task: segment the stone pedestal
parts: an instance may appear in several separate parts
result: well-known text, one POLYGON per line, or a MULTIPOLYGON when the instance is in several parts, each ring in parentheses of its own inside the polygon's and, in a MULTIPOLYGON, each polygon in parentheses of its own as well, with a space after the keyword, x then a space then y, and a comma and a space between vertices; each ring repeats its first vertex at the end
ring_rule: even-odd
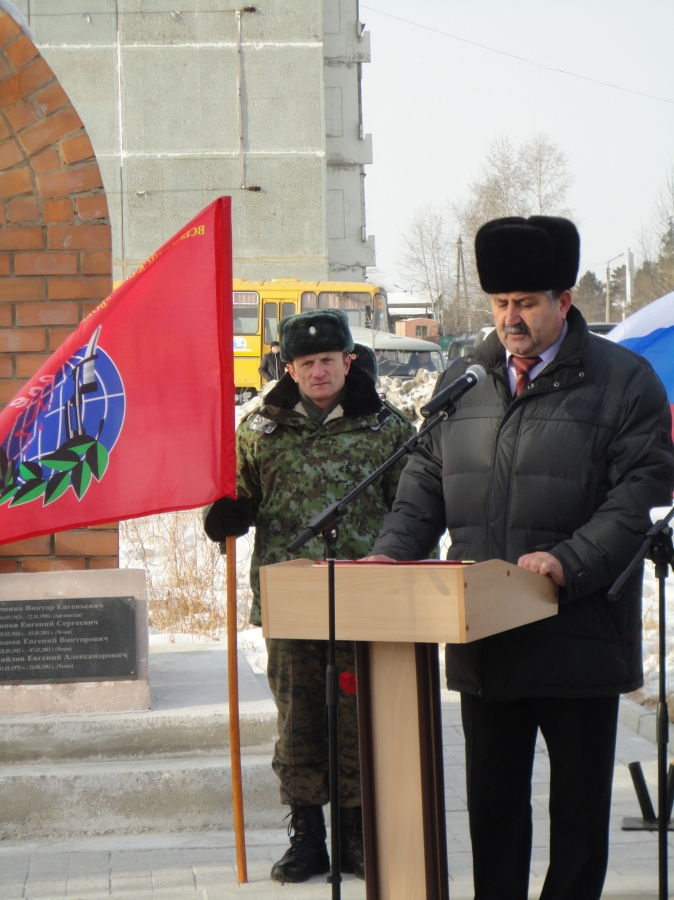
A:
POLYGON ((136 677, 132 679, 20 684, 0 684, 0 716, 24 714, 32 715, 62 713, 68 714, 84 712, 111 712, 150 709, 149 672, 148 611, 145 572, 138 569, 108 569, 92 571, 69 571, 46 573, 0 575, 0 605, 19 601, 117 597, 134 597, 136 606, 136 677))

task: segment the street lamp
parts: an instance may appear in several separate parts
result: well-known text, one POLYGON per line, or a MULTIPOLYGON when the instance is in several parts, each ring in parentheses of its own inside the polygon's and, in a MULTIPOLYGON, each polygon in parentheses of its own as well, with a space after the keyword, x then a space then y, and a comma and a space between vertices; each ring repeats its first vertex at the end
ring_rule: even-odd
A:
POLYGON ((605 320, 608 324, 610 321, 610 264, 617 259, 625 255, 621 253, 608 261, 606 265, 606 301, 605 320))

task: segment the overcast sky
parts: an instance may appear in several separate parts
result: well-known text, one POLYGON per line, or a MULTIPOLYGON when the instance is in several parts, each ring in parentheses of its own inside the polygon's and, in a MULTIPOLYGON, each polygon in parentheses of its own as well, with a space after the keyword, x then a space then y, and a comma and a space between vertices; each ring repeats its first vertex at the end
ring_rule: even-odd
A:
POLYGON ((400 237, 414 209, 427 203, 461 199, 484 158, 491 139, 507 134, 516 145, 542 130, 566 155, 575 180, 569 199, 582 239, 581 273, 591 267, 602 277, 606 261, 630 247, 637 252, 640 227, 648 222, 656 194, 674 158, 674 2, 669 0, 452 0, 361 0, 360 15, 372 37, 372 63, 363 67, 364 130, 373 134, 374 164, 366 168, 367 232, 376 236, 377 267, 386 286, 405 283, 398 267, 400 237), (544 64, 673 101, 665 103, 551 72, 397 21, 384 12, 544 64))

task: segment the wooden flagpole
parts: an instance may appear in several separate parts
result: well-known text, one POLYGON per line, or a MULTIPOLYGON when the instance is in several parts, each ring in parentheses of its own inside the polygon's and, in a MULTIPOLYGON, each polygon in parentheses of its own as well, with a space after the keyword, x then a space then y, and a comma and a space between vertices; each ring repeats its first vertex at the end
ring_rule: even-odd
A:
POLYGON ((237 863, 237 876, 239 884, 248 882, 245 840, 245 832, 242 783, 239 714, 237 628, 237 584, 236 561, 236 536, 227 536, 226 541, 227 618, 229 715, 231 767, 232 775, 232 790, 237 863))

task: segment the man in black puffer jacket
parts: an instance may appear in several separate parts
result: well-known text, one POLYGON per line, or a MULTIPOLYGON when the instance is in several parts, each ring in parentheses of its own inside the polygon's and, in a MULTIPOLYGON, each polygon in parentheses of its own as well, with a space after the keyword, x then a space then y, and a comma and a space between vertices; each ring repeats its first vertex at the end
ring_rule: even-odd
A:
POLYGON ((562 218, 498 219, 482 227, 476 238, 477 265, 483 289, 492 296, 496 329, 470 356, 456 361, 437 384, 440 391, 476 362, 486 368, 489 378, 462 398, 454 415, 430 434, 406 464, 394 505, 371 553, 396 559, 424 559, 447 527, 452 538, 449 559, 503 559, 551 577, 560 587, 558 616, 465 645, 446 645, 447 687, 461 692, 467 763, 467 782, 476 900, 526 900, 531 849, 531 777, 537 730, 541 730, 550 754, 551 860, 542 896, 547 900, 599 900, 608 859, 608 830, 619 694, 642 686, 641 570, 616 604, 607 600, 608 589, 641 545, 652 507, 670 504, 674 482, 670 410, 664 388, 647 361, 630 351, 590 333, 581 314, 571 305, 579 258, 579 238, 574 224, 562 218))

